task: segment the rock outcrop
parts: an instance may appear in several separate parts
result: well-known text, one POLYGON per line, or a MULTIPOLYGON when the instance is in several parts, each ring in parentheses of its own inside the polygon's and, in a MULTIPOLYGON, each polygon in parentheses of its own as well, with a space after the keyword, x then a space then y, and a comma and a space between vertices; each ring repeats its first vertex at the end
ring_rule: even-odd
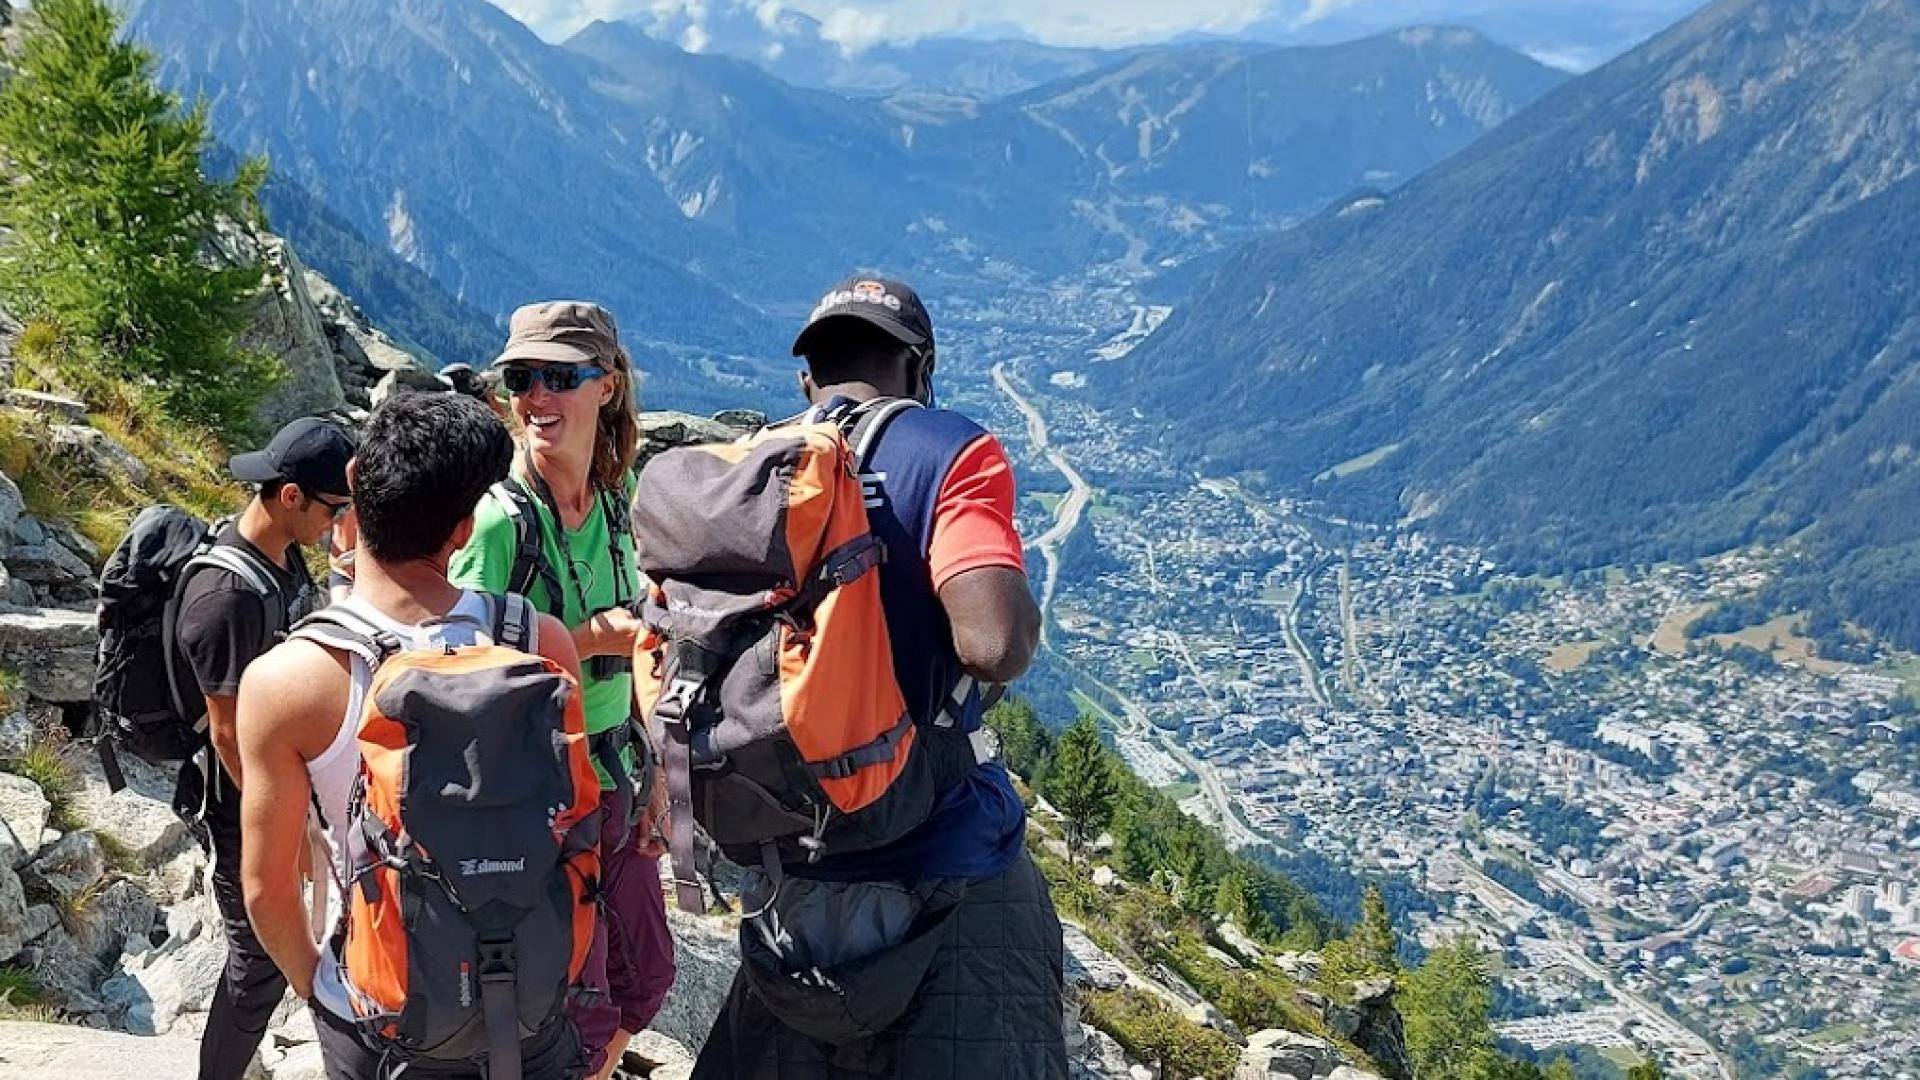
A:
POLYGON ((674 411, 654 411, 642 413, 639 418, 640 436, 635 468, 641 468, 653 457, 666 450, 686 446, 729 441, 764 427, 768 420, 763 414, 742 410, 731 410, 710 418, 674 411))
MULTIPOLYGON (((321 323, 335 355, 335 371, 350 407, 369 409, 375 404, 375 389, 383 384, 408 386, 417 389, 432 389, 441 385, 419 358, 401 347, 373 324, 358 306, 317 271, 306 269, 303 276, 307 292, 321 317, 321 323)), ((471 363, 482 358, 462 358, 471 363)))
POLYGON ((1270 1029, 1256 1033, 1250 1038, 1235 1072, 1235 1080, 1382 1080, 1376 1074, 1366 1073, 1345 1062, 1336 1046, 1324 1039, 1298 1032, 1270 1029))
MULTIPOLYGON (((0 610, 0 666, 21 676, 26 693, 39 700, 57 704, 83 703, 90 700, 98 635, 92 615, 85 612, 60 609, 18 609, 0 610)), ((9 557, 8 569, 14 565, 9 557)))
POLYGON ((155 1039, 68 1025, 0 1021, 0 1075, 57 1078, 61 1080, 123 1080, 131 1073, 155 1077, 182 1077, 194 1075, 198 1068, 198 1040, 185 1038, 155 1039))
POLYGON ((406 351, 370 323, 362 312, 322 276, 305 266, 289 242, 277 235, 228 221, 219 228, 219 249, 233 263, 261 265, 265 280, 239 345, 279 357, 286 368, 286 380, 260 405, 257 414, 264 427, 276 427, 298 416, 334 413, 348 415, 370 407, 372 388, 390 376, 431 384, 430 363, 406 351))

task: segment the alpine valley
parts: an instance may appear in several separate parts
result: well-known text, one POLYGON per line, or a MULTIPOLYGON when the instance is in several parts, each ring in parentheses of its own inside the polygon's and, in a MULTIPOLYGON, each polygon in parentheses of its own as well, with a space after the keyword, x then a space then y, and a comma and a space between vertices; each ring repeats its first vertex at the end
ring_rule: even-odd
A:
MULTIPOLYGON (((266 217, 314 270, 285 292, 340 409, 420 359, 486 361, 518 303, 574 295, 612 307, 642 371, 647 409, 782 411, 796 404, 787 342, 823 289, 850 271, 890 273, 919 286, 939 327, 939 400, 994 429, 1015 459, 1029 572, 1047 617, 1042 658, 996 718, 1007 759, 1038 792, 1033 838, 1070 929, 1076 1076, 1345 1077, 1500 1080, 1674 1076, 1695 1080, 1920 1080, 1920 430, 1920 5, 1913 0, 1444 0, 1252 2, 1237 33, 1088 48, 1007 40, 996 25, 848 45, 845 22, 740 0, 588 5, 608 18, 535 33, 488 0, 130 0, 131 26, 172 88, 204 100, 224 159, 267 155, 266 217), (1126 764, 1108 833, 1063 827, 1055 762, 1126 764)), ((79 539, 53 593, 41 582, 57 523, 30 505, 7 563, 17 595, 49 610, 81 589, 79 539)), ((649 414, 651 443, 731 436, 752 418, 649 414)), ((683 956, 690 991, 716 998, 728 969, 683 956)), ((698 1041, 693 1009, 671 1015, 674 1039, 698 1041)), ((687 931, 681 946, 726 954, 726 940, 687 931)))

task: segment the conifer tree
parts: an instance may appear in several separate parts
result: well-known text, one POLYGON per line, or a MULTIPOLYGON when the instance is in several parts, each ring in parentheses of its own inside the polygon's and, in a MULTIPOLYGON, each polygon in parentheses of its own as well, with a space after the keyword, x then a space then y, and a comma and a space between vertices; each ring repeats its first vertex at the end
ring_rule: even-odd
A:
POLYGON ((229 182, 208 179, 201 158, 208 146, 205 106, 183 111, 179 100, 154 85, 152 56, 120 34, 120 18, 104 0, 37 0, 15 77, 0 91, 0 149, 12 182, 0 184, 0 223, 12 232, 0 254, 0 288, 16 312, 54 326, 66 344, 89 353, 105 372, 69 371, 67 375, 125 377, 159 388, 169 405, 195 419, 236 423, 271 383, 277 364, 236 350, 232 342, 262 277, 259 266, 220 266, 211 256, 216 224, 221 218, 251 219, 265 163, 252 160, 229 182))
POLYGON ((1627 1080, 1664 1080, 1664 1072, 1661 1066, 1655 1061, 1647 1061, 1634 1066, 1627 1072, 1627 1080))
POLYGON ((1554 1059, 1545 1069, 1545 1080, 1578 1080, 1576 1070, 1572 1062, 1567 1058, 1563 1056, 1554 1059))
POLYGON ((1046 797, 1066 819, 1070 856, 1075 856, 1111 821, 1119 791, 1119 784, 1094 720, 1084 713, 1060 739, 1047 773, 1046 797))
POLYGON ((1042 725, 1032 707, 1024 701, 1009 699, 996 704, 987 714, 985 721, 999 738, 1002 758, 1010 769, 1031 783, 1044 776, 1054 751, 1053 738, 1042 725))
POLYGON ((1358 959, 1370 972, 1380 974, 1396 974, 1399 970, 1396 939, 1391 917, 1380 886, 1371 882, 1364 891, 1361 922, 1355 928, 1350 938, 1358 959))
POLYGON ((1421 967, 1407 975, 1399 1004, 1405 1024, 1407 1046, 1421 1080, 1474 1080, 1493 1045, 1489 1019, 1493 1000, 1484 961, 1471 939, 1464 936, 1431 952, 1421 967))

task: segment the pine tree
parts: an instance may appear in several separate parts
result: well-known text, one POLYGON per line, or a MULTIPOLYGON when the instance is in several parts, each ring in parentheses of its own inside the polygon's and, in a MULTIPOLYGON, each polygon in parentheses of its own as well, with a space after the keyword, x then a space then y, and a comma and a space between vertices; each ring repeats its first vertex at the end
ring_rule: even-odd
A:
POLYGON ((1398 1003, 1404 1019, 1407 1045, 1421 1080, 1474 1080, 1486 1055, 1493 1049, 1489 1018, 1493 999, 1484 961, 1471 939, 1464 936, 1431 952, 1422 966, 1406 976, 1398 1003))
POLYGON ((1578 1080, 1577 1072, 1571 1060, 1563 1056, 1555 1058, 1546 1068, 1544 1074, 1546 1080, 1578 1080))
POLYGON ((1664 1073, 1662 1067, 1656 1061, 1647 1061, 1633 1066, 1627 1073, 1626 1080, 1664 1080, 1664 1073))
POLYGON ((1075 857, 1112 819, 1119 790, 1118 778, 1114 775, 1112 763, 1092 717, 1083 714, 1060 738, 1046 776, 1044 791, 1048 800, 1066 819, 1070 858, 1075 857))
POLYGON ((988 712, 985 721, 1000 740, 1002 760, 1017 774, 1030 783, 1045 775, 1054 751, 1054 740, 1041 724, 1033 708, 1024 701, 1010 699, 1001 702, 988 712))
POLYGON ((1203 915, 1209 910, 1217 895, 1217 888, 1208 865, 1207 852, 1190 834, 1180 833, 1176 838, 1168 856, 1169 866, 1177 885, 1174 895, 1175 902, 1184 911, 1191 915, 1203 915))
POLYGON ((1488 1049, 1482 1053, 1473 1073, 1473 1080, 1544 1080, 1545 1074, 1538 1066, 1530 1062, 1507 1056, 1488 1049))
POLYGON ((1396 936, 1382 890, 1377 883, 1370 883, 1364 892, 1361 922, 1349 937, 1360 962, 1377 974, 1397 974, 1399 970, 1396 936))
POLYGON ((170 405, 195 419, 240 423, 278 371, 276 362, 237 352, 232 342, 262 277, 260 267, 217 267, 209 257, 218 220, 256 217, 255 192, 266 171, 263 161, 251 161, 229 182, 209 180, 201 165, 208 142, 204 105, 183 112, 179 100, 154 85, 152 56, 120 35, 119 15, 103 0, 37 0, 15 77, 0 92, 0 148, 15 181, 0 185, 0 223, 12 231, 0 262, 0 288, 15 311, 53 326, 76 350, 96 352, 108 375, 159 387, 170 405))
POLYGON ((1255 940, 1268 941, 1276 936, 1277 930, 1256 885, 1245 871, 1236 867, 1221 879, 1215 893, 1214 914, 1232 920, 1242 931, 1255 940))

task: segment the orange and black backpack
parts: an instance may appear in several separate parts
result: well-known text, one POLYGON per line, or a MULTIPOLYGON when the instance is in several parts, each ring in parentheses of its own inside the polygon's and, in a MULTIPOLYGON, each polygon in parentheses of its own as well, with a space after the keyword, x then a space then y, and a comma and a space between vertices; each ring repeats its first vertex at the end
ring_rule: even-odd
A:
POLYGON ((665 451, 641 472, 633 512, 636 552, 654 588, 641 613, 658 637, 635 658, 635 693, 661 754, 670 801, 669 842, 682 910, 701 910, 703 901, 693 868, 695 818, 733 862, 778 868, 883 846, 903 837, 928 817, 954 774, 930 748, 940 739, 966 739, 911 716, 897 679, 878 572, 886 551, 869 526, 861 473, 886 425, 914 402, 884 399, 779 424, 738 441, 665 451))
POLYGON ((489 597, 488 644, 415 648, 341 605, 298 623, 291 635, 359 656, 372 672, 357 732, 363 765, 349 808, 340 923, 332 939, 357 1026, 369 1042, 403 1060, 485 1062, 490 1080, 519 1080, 521 1043, 560 1017, 578 987, 591 940, 599 891, 598 781, 590 761, 579 689, 574 679, 551 661, 528 651, 537 614, 522 596, 489 597))

